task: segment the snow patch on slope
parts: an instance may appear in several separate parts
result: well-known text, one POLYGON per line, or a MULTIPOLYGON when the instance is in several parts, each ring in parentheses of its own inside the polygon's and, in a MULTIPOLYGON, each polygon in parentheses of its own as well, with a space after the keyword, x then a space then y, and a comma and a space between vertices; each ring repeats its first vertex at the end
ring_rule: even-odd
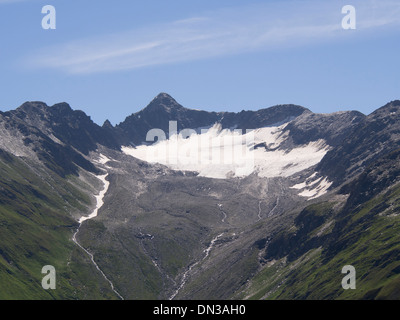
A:
POLYGON ((101 175, 97 176, 102 182, 104 186, 102 190, 100 191, 98 195, 95 196, 96 200, 96 206, 95 208, 89 216, 84 216, 79 219, 79 223, 82 224, 84 221, 92 219, 96 217, 97 217, 98 211, 103 205, 104 203, 103 199, 108 190, 110 184, 108 180, 106 180, 108 174, 104 174, 106 175, 101 175))
POLYGON ((109 161, 111 161, 111 159, 110 159, 106 156, 102 154, 99 155, 99 160, 98 158, 97 162, 104 165, 105 164, 109 161))
POLYGON ((311 200, 317 198, 321 196, 327 192, 332 183, 326 178, 321 177, 317 179, 313 179, 316 175, 316 173, 314 173, 302 183, 297 184, 291 187, 293 189, 302 190, 298 195, 308 198, 308 200, 311 200))

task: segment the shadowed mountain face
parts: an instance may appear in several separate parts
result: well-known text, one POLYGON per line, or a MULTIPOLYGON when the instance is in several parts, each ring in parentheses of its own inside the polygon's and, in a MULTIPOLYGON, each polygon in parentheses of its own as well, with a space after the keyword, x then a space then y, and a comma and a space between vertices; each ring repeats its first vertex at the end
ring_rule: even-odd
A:
POLYGON ((364 121, 365 115, 357 111, 351 111, 347 112, 340 112, 329 114, 316 114, 309 112, 303 114, 292 121, 288 125, 285 129, 291 133, 291 140, 296 145, 303 144, 313 140, 324 139, 331 146, 336 146, 342 143, 342 142, 354 129, 357 125, 364 121))
POLYGON ((46 166, 61 175, 76 174, 79 167, 94 173, 99 173, 92 163, 85 158, 90 152, 96 150, 98 143, 112 149, 120 149, 116 139, 96 124, 83 111, 73 111, 67 103, 61 103, 50 107, 41 102, 27 102, 15 110, 0 114, 0 129, 2 133, 0 143, 0 147, 16 155, 23 155, 29 158, 38 158, 46 166))
POLYGON ((297 105, 281 105, 256 111, 228 112, 208 112, 184 108, 167 93, 161 93, 142 110, 129 116, 115 128, 109 121, 98 127, 84 112, 73 110, 66 102, 49 107, 43 102, 27 102, 15 110, 0 113, 0 286, 9 289, 0 291, 0 298, 47 299, 155 299, 320 298, 379 298, 398 297, 400 278, 398 257, 399 211, 399 175, 400 101, 394 101, 366 116, 356 111, 317 114, 297 105), (221 177, 205 176, 199 171, 144 161, 125 152, 126 145, 137 151, 149 147, 145 140, 149 130, 157 128, 169 132, 169 121, 177 121, 178 130, 210 128, 219 123, 215 136, 228 136, 233 129, 254 130, 256 138, 255 143, 247 146, 256 156, 256 169, 240 177, 230 174, 221 177), (360 291, 346 292, 340 288, 340 269, 347 264, 353 264, 361 278, 360 291), (54 264, 58 273, 57 291, 52 292, 41 288, 41 267, 54 264), (97 176, 105 174, 110 186, 101 201, 95 198, 105 186, 97 176), (79 224, 78 219, 89 214, 98 208, 96 217, 79 224))
POLYGON ((310 111, 302 107, 293 105, 287 105, 277 106, 257 111, 243 111, 239 113, 225 112, 209 112, 190 109, 185 108, 176 102, 172 97, 165 93, 161 93, 144 109, 126 118, 123 122, 116 126, 116 132, 122 144, 128 145, 131 144, 137 145, 146 141, 146 135, 149 130, 158 128, 167 133, 169 129, 169 121, 177 121, 178 131, 185 129, 194 129, 207 128, 212 126, 216 123, 221 123, 222 128, 243 129, 241 130, 260 128, 286 122, 304 113, 309 113, 310 111))
POLYGON ((113 138, 108 135, 82 111, 75 111, 66 103, 60 103, 50 107, 43 103, 39 102, 27 102, 15 110, 3 114, 4 117, 14 121, 19 121, 27 126, 34 127, 48 135, 52 135, 63 143, 76 149, 86 155, 97 148, 97 143, 113 149, 118 148, 118 144, 113 138))

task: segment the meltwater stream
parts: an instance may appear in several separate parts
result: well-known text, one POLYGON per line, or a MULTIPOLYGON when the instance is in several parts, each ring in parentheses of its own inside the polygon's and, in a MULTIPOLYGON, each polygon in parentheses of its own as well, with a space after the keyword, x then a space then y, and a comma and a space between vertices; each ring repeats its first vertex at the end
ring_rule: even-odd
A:
POLYGON ((81 226, 84 221, 92 219, 96 217, 99 209, 103 206, 104 202, 103 200, 104 196, 108 190, 110 182, 105 179, 109 174, 104 174, 106 175, 96 176, 103 182, 104 186, 103 190, 96 196, 96 206, 92 213, 88 216, 81 217, 79 220, 79 226, 72 238, 75 244, 77 244, 90 258, 92 262, 96 268, 102 275, 105 280, 110 284, 111 288, 116 295, 122 300, 124 300, 122 296, 118 293, 114 287, 113 283, 109 280, 105 274, 100 268, 95 261, 93 254, 86 249, 78 242, 76 237, 79 232, 81 226))
POLYGON ((171 296, 169 299, 169 300, 173 300, 179 292, 184 286, 186 284, 187 278, 189 274, 196 265, 203 261, 208 257, 210 252, 214 246, 215 242, 225 234, 223 233, 220 234, 214 238, 212 240, 210 244, 203 252, 205 255, 202 259, 196 262, 190 266, 189 267, 183 275, 182 278, 180 286, 179 286, 171 296))

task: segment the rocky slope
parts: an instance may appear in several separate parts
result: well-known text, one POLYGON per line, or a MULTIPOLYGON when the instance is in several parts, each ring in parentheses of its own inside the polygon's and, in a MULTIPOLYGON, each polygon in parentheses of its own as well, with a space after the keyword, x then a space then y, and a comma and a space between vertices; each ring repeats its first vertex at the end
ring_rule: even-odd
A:
POLYGON ((328 153, 318 166, 317 170, 322 172, 335 181, 335 185, 339 185, 347 179, 355 176, 360 173, 370 164, 378 158, 393 150, 397 149, 400 145, 400 101, 396 100, 387 104, 373 112, 360 122, 346 135, 344 140, 328 153))
POLYGON ((237 297, 256 299, 262 298, 273 299, 396 299, 400 298, 399 283, 400 279, 399 244, 400 183, 399 169, 400 151, 399 149, 384 156, 367 167, 362 174, 342 187, 337 195, 306 207, 285 227, 269 238, 261 250, 263 268, 237 297), (341 281, 344 276, 340 271, 346 264, 356 267, 356 290, 342 290, 341 281))

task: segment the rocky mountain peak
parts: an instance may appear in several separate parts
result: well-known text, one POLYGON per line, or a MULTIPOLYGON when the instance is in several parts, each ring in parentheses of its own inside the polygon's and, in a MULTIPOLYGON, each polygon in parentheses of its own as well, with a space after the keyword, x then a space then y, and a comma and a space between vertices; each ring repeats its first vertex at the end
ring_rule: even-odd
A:
POLYGON ((161 93, 157 95, 143 111, 144 112, 164 111, 169 112, 173 110, 176 110, 184 108, 177 101, 168 94, 166 93, 161 93))
POLYGON ((24 103, 14 111, 12 112, 21 115, 31 115, 44 112, 48 109, 48 105, 46 103, 39 101, 28 101, 24 103))
POLYGON ((176 102, 176 101, 172 96, 167 93, 163 92, 159 93, 153 100, 154 101, 169 101, 177 103, 176 102))
POLYGON ((58 103, 52 106, 52 110, 56 110, 59 113, 69 113, 73 111, 69 104, 64 102, 60 103, 58 103))
POLYGON ((368 116, 370 117, 375 117, 382 118, 395 115, 400 116, 400 100, 395 100, 390 102, 378 109, 373 112, 368 116))
POLYGON ((114 128, 110 121, 107 119, 106 119, 103 124, 102 127, 103 128, 108 129, 112 129, 114 128))

